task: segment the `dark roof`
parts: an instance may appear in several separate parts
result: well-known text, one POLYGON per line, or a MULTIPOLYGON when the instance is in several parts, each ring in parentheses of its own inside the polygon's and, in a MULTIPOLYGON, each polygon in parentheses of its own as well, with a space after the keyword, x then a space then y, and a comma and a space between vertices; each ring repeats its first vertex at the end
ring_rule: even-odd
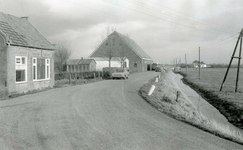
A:
POLYGON ((115 31, 109 35, 100 45, 90 56, 91 57, 98 57, 97 54, 95 54, 98 49, 102 46, 102 44, 108 40, 111 35, 115 35, 119 37, 117 38, 120 38, 124 43, 130 47, 132 51, 133 51, 141 58, 147 59, 151 59, 152 61, 152 59, 140 46, 131 39, 128 37, 121 34, 116 31, 115 31))
POLYGON ((117 34, 127 45, 129 45, 132 50, 141 58, 153 59, 140 47, 140 46, 131 39, 128 37, 121 34, 116 31, 114 31, 113 34, 117 34))
POLYGON ((94 59, 70 59, 67 61, 67 65, 87 65, 91 63, 93 61, 96 63, 94 59))
POLYGON ((51 49, 53 50, 54 48, 50 42, 34 28, 34 26, 26 19, 28 18, 21 18, 17 17, 7 14, 0 12, 0 31, 2 31, 7 37, 11 45, 15 45, 20 46, 37 48, 42 49, 51 49))

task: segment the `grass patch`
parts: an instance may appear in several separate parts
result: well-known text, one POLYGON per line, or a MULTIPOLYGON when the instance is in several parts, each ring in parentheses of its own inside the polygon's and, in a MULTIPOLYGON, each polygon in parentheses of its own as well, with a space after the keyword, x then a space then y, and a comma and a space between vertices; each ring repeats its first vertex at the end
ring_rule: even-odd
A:
POLYGON ((140 90, 140 94, 147 102, 160 111, 178 120, 188 123, 201 129, 223 138, 230 140, 243 145, 243 135, 240 129, 232 128, 228 126, 222 125, 213 120, 208 119, 201 114, 184 94, 178 89, 174 83, 173 78, 174 74, 170 71, 168 69, 165 73, 161 71, 159 82, 155 82, 155 78, 151 80, 143 86, 140 90), (148 91, 153 84, 156 87, 152 95, 148 96, 148 91))
MULTIPOLYGON (((217 80, 214 82, 208 82, 212 80, 212 79, 208 81, 204 79, 200 80, 195 80, 192 75, 185 75, 185 73, 181 72, 180 74, 184 77, 182 81, 196 91, 206 100, 217 109, 226 117, 229 122, 238 127, 242 129, 243 129, 243 100, 242 102, 243 93, 240 91, 237 93, 230 91, 224 91, 218 92, 220 91, 215 91, 214 85, 217 80)), ((216 78, 217 77, 211 76, 211 78, 216 78)))

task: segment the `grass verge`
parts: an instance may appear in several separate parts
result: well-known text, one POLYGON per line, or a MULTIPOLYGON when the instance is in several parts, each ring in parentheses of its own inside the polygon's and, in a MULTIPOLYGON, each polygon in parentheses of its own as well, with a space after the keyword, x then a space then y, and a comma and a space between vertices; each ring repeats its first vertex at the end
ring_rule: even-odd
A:
POLYGON ((219 110, 221 114, 222 114, 226 117, 229 122, 238 127, 242 129, 243 129, 243 108, 239 103, 232 101, 227 100, 227 93, 225 92, 219 92, 211 91, 207 89, 202 86, 191 81, 190 80, 184 73, 180 73, 184 78, 181 80, 186 84, 196 91, 206 100, 217 109, 219 110))
POLYGON ((158 81, 159 82, 155 82, 155 79, 152 79, 147 83, 140 89, 140 94, 147 102, 160 111, 178 120, 188 123, 201 129, 228 140, 233 141, 242 145, 243 145, 243 132, 239 129, 219 124, 214 120, 210 120, 205 117, 199 112, 185 95, 178 89, 174 83, 173 78, 174 74, 168 70, 166 72, 162 72, 158 81), (156 87, 152 95, 148 96, 149 89, 153 85, 156 87))

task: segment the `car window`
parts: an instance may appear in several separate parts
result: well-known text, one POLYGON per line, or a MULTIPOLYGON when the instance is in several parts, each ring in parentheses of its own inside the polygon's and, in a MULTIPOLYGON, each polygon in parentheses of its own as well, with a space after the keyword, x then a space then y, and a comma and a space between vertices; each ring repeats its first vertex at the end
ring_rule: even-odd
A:
POLYGON ((124 69, 117 69, 116 72, 124 72, 124 69))

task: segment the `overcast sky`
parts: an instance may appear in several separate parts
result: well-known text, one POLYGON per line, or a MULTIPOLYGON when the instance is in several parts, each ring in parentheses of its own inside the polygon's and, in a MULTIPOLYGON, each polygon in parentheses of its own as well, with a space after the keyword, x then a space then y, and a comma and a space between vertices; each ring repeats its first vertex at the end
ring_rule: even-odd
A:
POLYGON ((155 62, 166 63, 172 63, 177 57, 177 61, 185 62, 185 53, 189 64, 198 58, 198 50, 200 45, 201 53, 201 60, 207 63, 228 63, 230 59, 240 31, 243 27, 243 5, 242 0, 0 0, 0 11, 4 13, 20 17, 24 16, 28 16, 31 23, 52 43, 65 40, 69 42, 73 50, 72 58, 88 57, 94 50, 97 43, 104 34, 107 27, 114 28, 121 34, 128 35, 132 39, 147 53, 152 57, 155 62))

